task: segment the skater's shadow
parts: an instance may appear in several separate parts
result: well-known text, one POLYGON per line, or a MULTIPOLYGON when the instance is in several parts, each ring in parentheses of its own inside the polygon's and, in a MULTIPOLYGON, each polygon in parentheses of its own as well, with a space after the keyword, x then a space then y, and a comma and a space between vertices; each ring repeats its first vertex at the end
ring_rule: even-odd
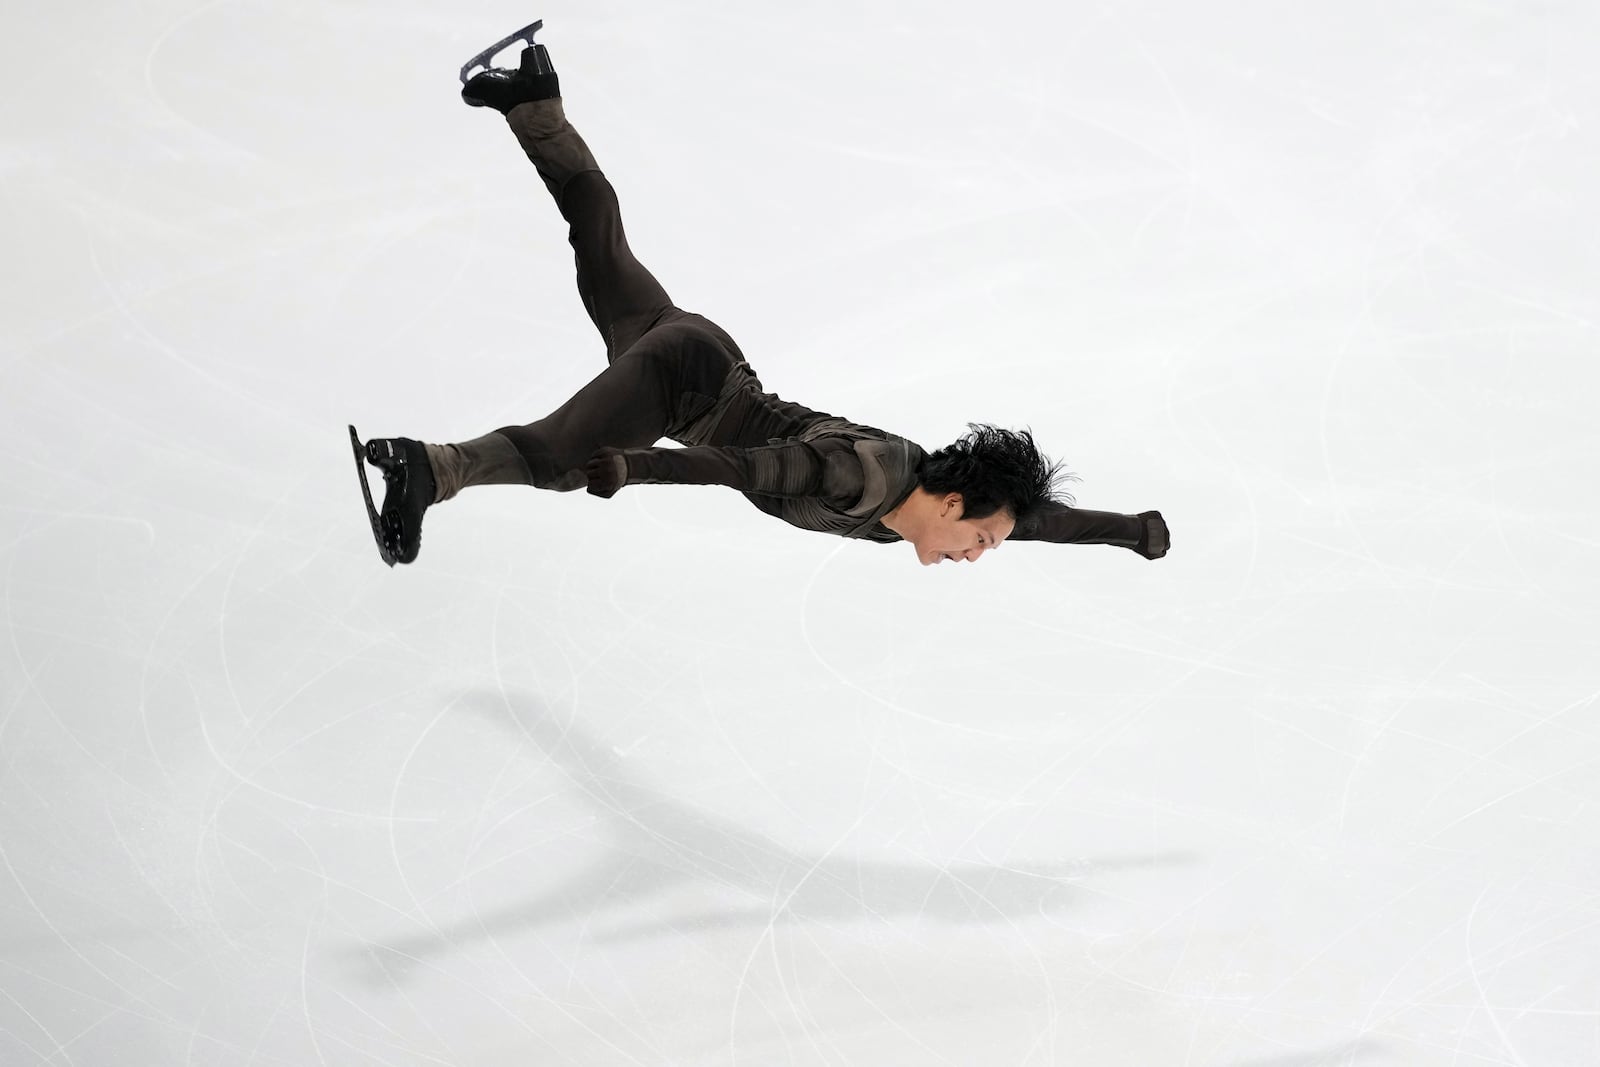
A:
POLYGON ((944 866, 799 851, 740 823, 692 807, 630 779, 622 760, 572 722, 557 722, 533 698, 489 690, 467 696, 457 705, 514 730, 552 760, 600 815, 599 836, 610 840, 605 857, 561 883, 544 887, 526 902, 476 915, 470 921, 361 947, 358 951, 363 967, 376 968, 375 978, 391 981, 412 966, 439 954, 529 929, 581 919, 594 943, 617 942, 676 932, 779 925, 792 922, 865 920, 886 923, 1001 924, 1060 909, 1089 875, 1108 871, 1169 866, 1193 860, 1182 854, 1116 856, 1062 864, 1020 867, 963 863, 944 866), (639 921, 645 900, 695 884, 709 904, 671 919, 639 921))

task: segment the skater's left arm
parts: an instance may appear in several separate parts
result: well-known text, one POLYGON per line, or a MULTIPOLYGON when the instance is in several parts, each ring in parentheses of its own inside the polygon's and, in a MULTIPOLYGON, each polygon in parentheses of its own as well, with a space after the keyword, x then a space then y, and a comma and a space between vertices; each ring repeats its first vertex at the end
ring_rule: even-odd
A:
POLYGON ((820 497, 849 506, 858 502, 865 487, 862 460, 848 441, 826 438, 812 441, 793 441, 753 448, 694 446, 682 448, 600 449, 586 466, 589 493, 608 498, 625 485, 652 484, 711 484, 728 486, 742 492, 778 497, 820 497))
POLYGON ((1032 516, 1018 523, 1008 540, 1029 540, 1078 544, 1109 544, 1127 548, 1150 560, 1164 556, 1170 546, 1170 536, 1164 520, 1159 512, 1154 511, 1131 515, 1086 510, 1051 502, 1045 504, 1032 516))

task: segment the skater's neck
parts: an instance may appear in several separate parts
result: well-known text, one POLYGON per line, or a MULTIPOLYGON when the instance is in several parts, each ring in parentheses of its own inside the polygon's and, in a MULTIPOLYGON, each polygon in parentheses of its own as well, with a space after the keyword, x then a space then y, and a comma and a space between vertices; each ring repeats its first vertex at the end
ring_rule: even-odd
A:
POLYGON ((910 539, 909 535, 924 524, 918 519, 924 509, 918 506, 923 503, 917 498, 931 496, 919 486, 903 501, 879 520, 881 525, 905 539, 910 539))
POLYGON ((956 517, 960 516, 959 494, 936 495, 919 485, 904 500, 881 519, 879 523, 906 540, 917 540, 953 511, 956 517))

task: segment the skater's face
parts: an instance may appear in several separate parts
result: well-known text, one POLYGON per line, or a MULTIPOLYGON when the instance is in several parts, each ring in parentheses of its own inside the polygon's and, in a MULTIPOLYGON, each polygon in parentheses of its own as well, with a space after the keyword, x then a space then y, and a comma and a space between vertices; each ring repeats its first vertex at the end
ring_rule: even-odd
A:
POLYGON ((936 503, 933 517, 922 536, 913 541, 920 563, 925 566, 937 565, 947 561, 976 561, 988 551, 999 547, 1014 530, 1015 520, 1003 510, 981 519, 965 519, 962 498, 958 492, 943 495, 936 503))

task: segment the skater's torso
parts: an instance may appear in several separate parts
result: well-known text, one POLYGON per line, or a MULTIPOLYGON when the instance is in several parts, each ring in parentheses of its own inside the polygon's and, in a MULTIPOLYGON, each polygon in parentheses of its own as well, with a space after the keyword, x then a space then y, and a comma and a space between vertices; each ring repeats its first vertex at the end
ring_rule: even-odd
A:
POLYGON ((899 542, 900 536, 881 525, 881 518, 901 503, 918 484, 917 473, 925 453, 918 445, 892 434, 793 403, 766 391, 731 339, 711 322, 702 320, 729 348, 736 361, 710 405, 697 404, 669 437, 682 445, 749 449, 804 442, 823 457, 829 473, 818 495, 795 497, 746 492, 745 496, 761 510, 802 529, 883 543, 899 542))

